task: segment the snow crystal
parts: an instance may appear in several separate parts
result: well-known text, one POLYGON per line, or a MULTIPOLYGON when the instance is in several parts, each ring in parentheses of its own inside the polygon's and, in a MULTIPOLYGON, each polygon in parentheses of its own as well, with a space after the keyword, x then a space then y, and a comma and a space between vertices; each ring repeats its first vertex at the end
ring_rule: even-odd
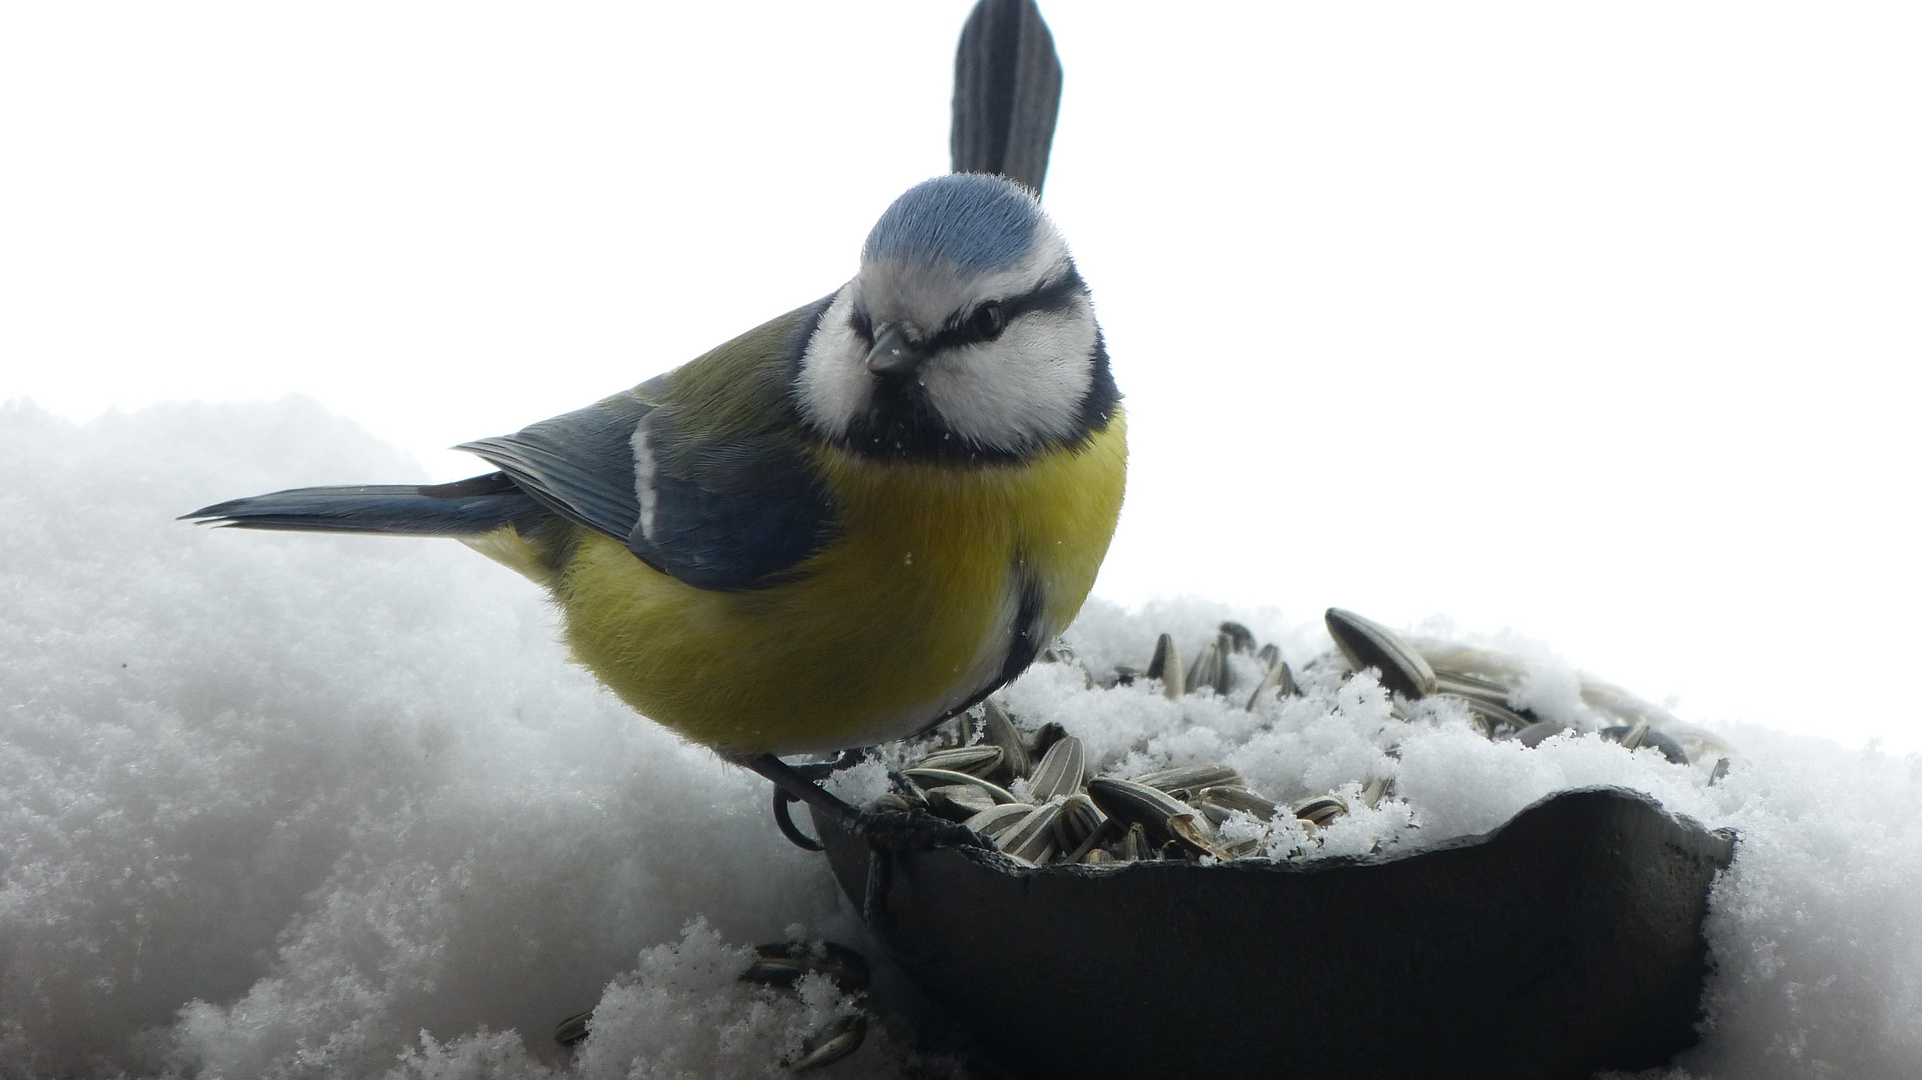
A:
MULTIPOLYGON (((295 399, 265 406, 171 406, 74 425, 18 403, 0 411, 0 1001, 0 1076, 410 1077, 774 1076, 808 1030, 858 1005, 876 1018, 867 1044, 830 1076, 944 1075, 945 1065, 913 1051, 923 1004, 884 961, 819 858, 786 844, 769 820, 765 783, 635 717, 566 659, 538 590, 451 542, 210 531, 172 518, 216 500, 304 484, 407 480, 418 471, 347 423, 295 399), (751 944, 802 935, 846 941, 876 963, 876 986, 858 1003, 815 979, 790 998, 735 982, 751 944), (591 1036, 569 1055, 549 1035, 558 1020, 592 1008, 591 1036)), ((1914 1077, 1922 1068, 1922 762, 1741 726, 1712 732, 1738 750, 1726 779, 1581 734, 1527 749, 1484 739, 1458 710, 1418 704, 1397 720, 1374 680, 1307 664, 1329 646, 1315 619, 1174 599, 1131 613, 1094 600, 1070 634, 1076 657, 1097 672, 1144 661, 1163 630, 1192 658, 1223 618, 1237 618, 1294 664, 1307 695, 1250 709, 1235 693, 1165 700, 1153 683, 1089 692, 1076 665, 1041 664, 1000 695, 1025 724, 1057 721, 1087 742, 1091 762, 1111 774, 1222 759, 1278 800, 1337 792, 1354 810, 1313 837, 1293 825, 1268 833, 1270 852, 1318 857, 1485 831, 1546 792, 1606 782, 1648 792, 1675 811, 1742 834, 1734 868, 1717 883, 1707 929, 1713 960, 1704 1043, 1676 1064, 1684 1078, 1914 1077), (1392 777, 1394 793, 1370 811, 1359 800, 1361 783, 1392 777)), ((1583 714, 1571 667, 1534 643, 1490 639, 1530 664, 1515 703, 1560 716, 1583 714)), ((852 793, 880 783, 872 769, 844 780, 852 793)))

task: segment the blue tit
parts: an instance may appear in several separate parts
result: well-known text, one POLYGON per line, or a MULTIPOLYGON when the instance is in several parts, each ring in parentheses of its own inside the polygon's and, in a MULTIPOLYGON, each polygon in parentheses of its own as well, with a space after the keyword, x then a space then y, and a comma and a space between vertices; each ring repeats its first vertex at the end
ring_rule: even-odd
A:
POLYGON ((1062 237, 1027 190, 996 176, 954 173, 916 185, 888 207, 866 239, 857 276, 830 296, 778 317, 632 389, 509 435, 462 444, 499 471, 446 485, 303 488, 220 503, 185 516, 240 528, 453 536, 545 587, 559 608, 572 654, 637 712, 744 765, 784 754, 828 752, 905 737, 968 708, 1021 673, 1079 611, 1105 555, 1124 496, 1125 421, 1090 295, 1062 237))

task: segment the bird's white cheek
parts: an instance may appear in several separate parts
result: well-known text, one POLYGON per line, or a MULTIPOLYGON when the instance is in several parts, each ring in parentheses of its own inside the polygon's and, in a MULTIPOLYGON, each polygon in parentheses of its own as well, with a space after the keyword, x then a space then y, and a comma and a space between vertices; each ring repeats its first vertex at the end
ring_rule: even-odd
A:
POLYGON ((979 444, 1015 450, 1075 435, 1081 404, 1092 382, 1091 358, 1095 343, 1091 320, 1085 322, 1070 313, 1025 316, 994 342, 958 350, 929 365, 923 379, 931 402, 957 435, 979 444))
POLYGON ((798 386, 798 404, 805 420, 818 431, 829 437, 844 435, 855 417, 865 410, 872 394, 872 378, 865 368, 865 348, 855 334, 849 320, 851 301, 844 289, 822 317, 803 354, 798 386))

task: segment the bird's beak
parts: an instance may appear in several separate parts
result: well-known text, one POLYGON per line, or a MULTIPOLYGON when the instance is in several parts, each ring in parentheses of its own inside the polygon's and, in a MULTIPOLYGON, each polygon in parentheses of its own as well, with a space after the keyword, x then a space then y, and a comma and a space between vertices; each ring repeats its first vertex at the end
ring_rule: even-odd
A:
POLYGON ((927 355, 922 346, 910 338, 900 325, 883 327, 866 359, 866 366, 871 373, 882 376, 907 373, 920 365, 927 355))

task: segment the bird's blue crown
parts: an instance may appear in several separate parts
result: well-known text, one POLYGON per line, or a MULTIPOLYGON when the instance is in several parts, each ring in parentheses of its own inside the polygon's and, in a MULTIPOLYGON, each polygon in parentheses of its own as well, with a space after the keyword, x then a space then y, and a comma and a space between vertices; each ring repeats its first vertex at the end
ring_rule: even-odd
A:
POLYGON ((862 251, 863 261, 890 260, 924 263, 947 260, 967 274, 985 273, 1011 264, 1029 249, 1042 218, 1034 199, 1022 187, 1000 177, 980 174, 950 174, 920 183, 903 194, 885 211, 868 236, 862 251))

